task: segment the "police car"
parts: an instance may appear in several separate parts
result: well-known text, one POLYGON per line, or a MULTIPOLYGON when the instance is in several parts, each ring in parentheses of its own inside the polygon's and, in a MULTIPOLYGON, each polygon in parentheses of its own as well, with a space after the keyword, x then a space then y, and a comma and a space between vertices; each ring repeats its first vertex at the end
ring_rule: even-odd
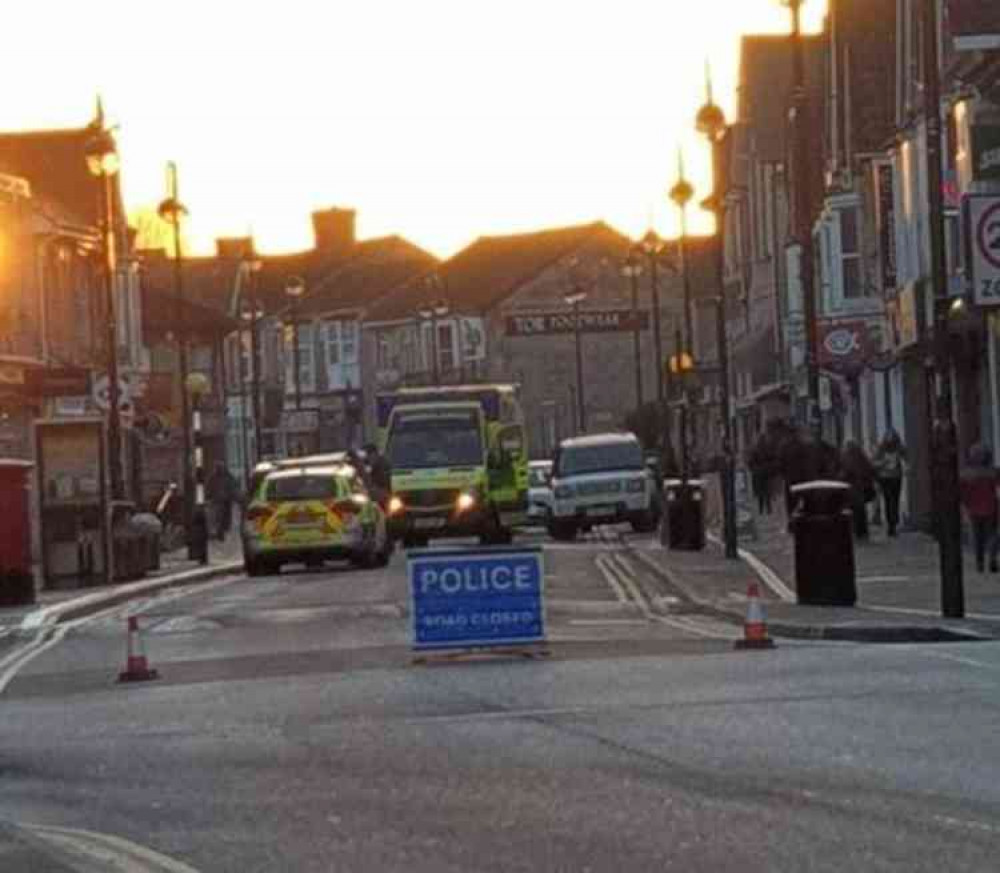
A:
POLYGON ((314 466, 304 465, 278 468, 266 473, 259 483, 246 510, 242 531, 245 569, 249 576, 278 572, 284 563, 303 563, 311 567, 320 565, 327 560, 347 560, 360 567, 386 566, 391 556, 392 542, 388 535, 385 514, 376 501, 371 498, 356 471, 350 465, 314 466))

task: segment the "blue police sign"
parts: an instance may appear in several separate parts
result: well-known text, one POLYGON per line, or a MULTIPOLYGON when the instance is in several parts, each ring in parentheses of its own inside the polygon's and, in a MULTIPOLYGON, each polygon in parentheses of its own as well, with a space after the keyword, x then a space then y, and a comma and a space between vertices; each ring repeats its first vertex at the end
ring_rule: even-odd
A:
POLYGON ((479 648, 491 646, 536 643, 545 641, 544 598, 544 572, 541 548, 483 549, 413 551, 408 554, 408 570, 411 594, 412 638, 415 649, 479 648))

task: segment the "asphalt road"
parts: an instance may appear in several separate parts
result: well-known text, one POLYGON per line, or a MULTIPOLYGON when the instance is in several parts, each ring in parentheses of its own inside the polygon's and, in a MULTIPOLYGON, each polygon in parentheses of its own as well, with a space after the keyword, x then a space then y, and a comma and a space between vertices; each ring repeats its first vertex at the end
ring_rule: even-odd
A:
POLYGON ((1000 837, 999 645, 881 646, 787 643, 767 653, 737 653, 730 645, 738 630, 705 619, 616 554, 613 541, 597 538, 546 550, 551 657, 543 660, 498 659, 413 666, 409 653, 405 577, 401 557, 385 571, 338 570, 225 580, 140 604, 148 654, 164 678, 152 684, 115 685, 124 657, 124 609, 80 624, 21 668, 3 691, 0 756, 0 870, 318 871, 341 870, 749 870, 995 870, 1000 837))

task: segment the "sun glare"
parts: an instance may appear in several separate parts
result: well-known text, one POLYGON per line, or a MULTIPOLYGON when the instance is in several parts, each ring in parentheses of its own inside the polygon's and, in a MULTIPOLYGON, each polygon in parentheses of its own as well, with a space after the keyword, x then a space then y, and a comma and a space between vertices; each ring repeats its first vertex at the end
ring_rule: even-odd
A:
MULTIPOLYGON (((0 60, 0 71, 22 84, 5 95, 0 124, 5 130, 85 124, 98 91, 119 134, 125 195, 132 210, 148 208, 162 199, 163 166, 168 159, 179 165, 181 198, 191 212, 187 232, 195 251, 212 251, 214 237, 254 233, 262 251, 276 252, 310 245, 309 211, 334 205, 356 208, 361 237, 398 234, 443 257, 479 236, 604 220, 632 236, 652 225, 666 235, 677 232, 677 215, 665 194, 675 179, 676 151, 680 147, 699 202, 710 186, 709 155, 692 122, 704 95, 705 61, 711 64, 716 97, 732 119, 740 33, 787 31, 789 15, 778 0, 729 0, 708 4, 622 0, 615 4, 541 0, 490 2, 371 0, 367 3, 288 1, 278 6, 217 1, 209 4, 177 0, 157 42, 173 46, 177 63, 162 63, 151 50, 145 12, 106 0, 111 18, 60 0, 61 28, 52 35, 55 62, 26 80, 16 72, 29 66, 32 46, 13 44, 0 60), (92 51, 103 39, 109 51, 92 51)), ((53 3, 19 9, 24 31, 42 27, 53 3)), ((806 4, 806 25, 818 27, 826 4, 815 0, 806 4)), ((711 220, 692 204, 689 219, 694 232, 709 231, 711 220)))

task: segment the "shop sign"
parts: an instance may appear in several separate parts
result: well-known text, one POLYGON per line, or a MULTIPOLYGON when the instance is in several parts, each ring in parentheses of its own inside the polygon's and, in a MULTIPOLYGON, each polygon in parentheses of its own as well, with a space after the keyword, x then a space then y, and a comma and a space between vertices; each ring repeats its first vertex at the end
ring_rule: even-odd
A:
POLYGON ((971 140, 973 178, 978 181, 1000 181, 1000 125, 977 124, 972 127, 971 134, 971 140))
POLYGON ((948 0, 945 10, 947 21, 947 29, 952 35, 955 51, 983 51, 1000 49, 1000 4, 978 0, 948 0))
POLYGON ((78 397, 90 394, 90 372, 84 368, 64 367, 62 368, 43 368, 32 371, 30 382, 34 394, 41 397, 78 397))
POLYGON ((819 328, 819 365, 831 371, 842 373, 856 372, 863 368, 870 353, 867 324, 863 321, 844 322, 823 323, 819 328))
MULTIPOLYGON (((506 335, 511 336, 533 336, 571 334, 576 330, 574 313, 567 311, 557 311, 508 316, 506 320, 506 335)), ((636 329, 645 330, 649 328, 649 315, 645 312, 634 313, 630 308, 618 310, 589 310, 579 312, 579 330, 583 333, 604 333, 632 331, 636 329)))

